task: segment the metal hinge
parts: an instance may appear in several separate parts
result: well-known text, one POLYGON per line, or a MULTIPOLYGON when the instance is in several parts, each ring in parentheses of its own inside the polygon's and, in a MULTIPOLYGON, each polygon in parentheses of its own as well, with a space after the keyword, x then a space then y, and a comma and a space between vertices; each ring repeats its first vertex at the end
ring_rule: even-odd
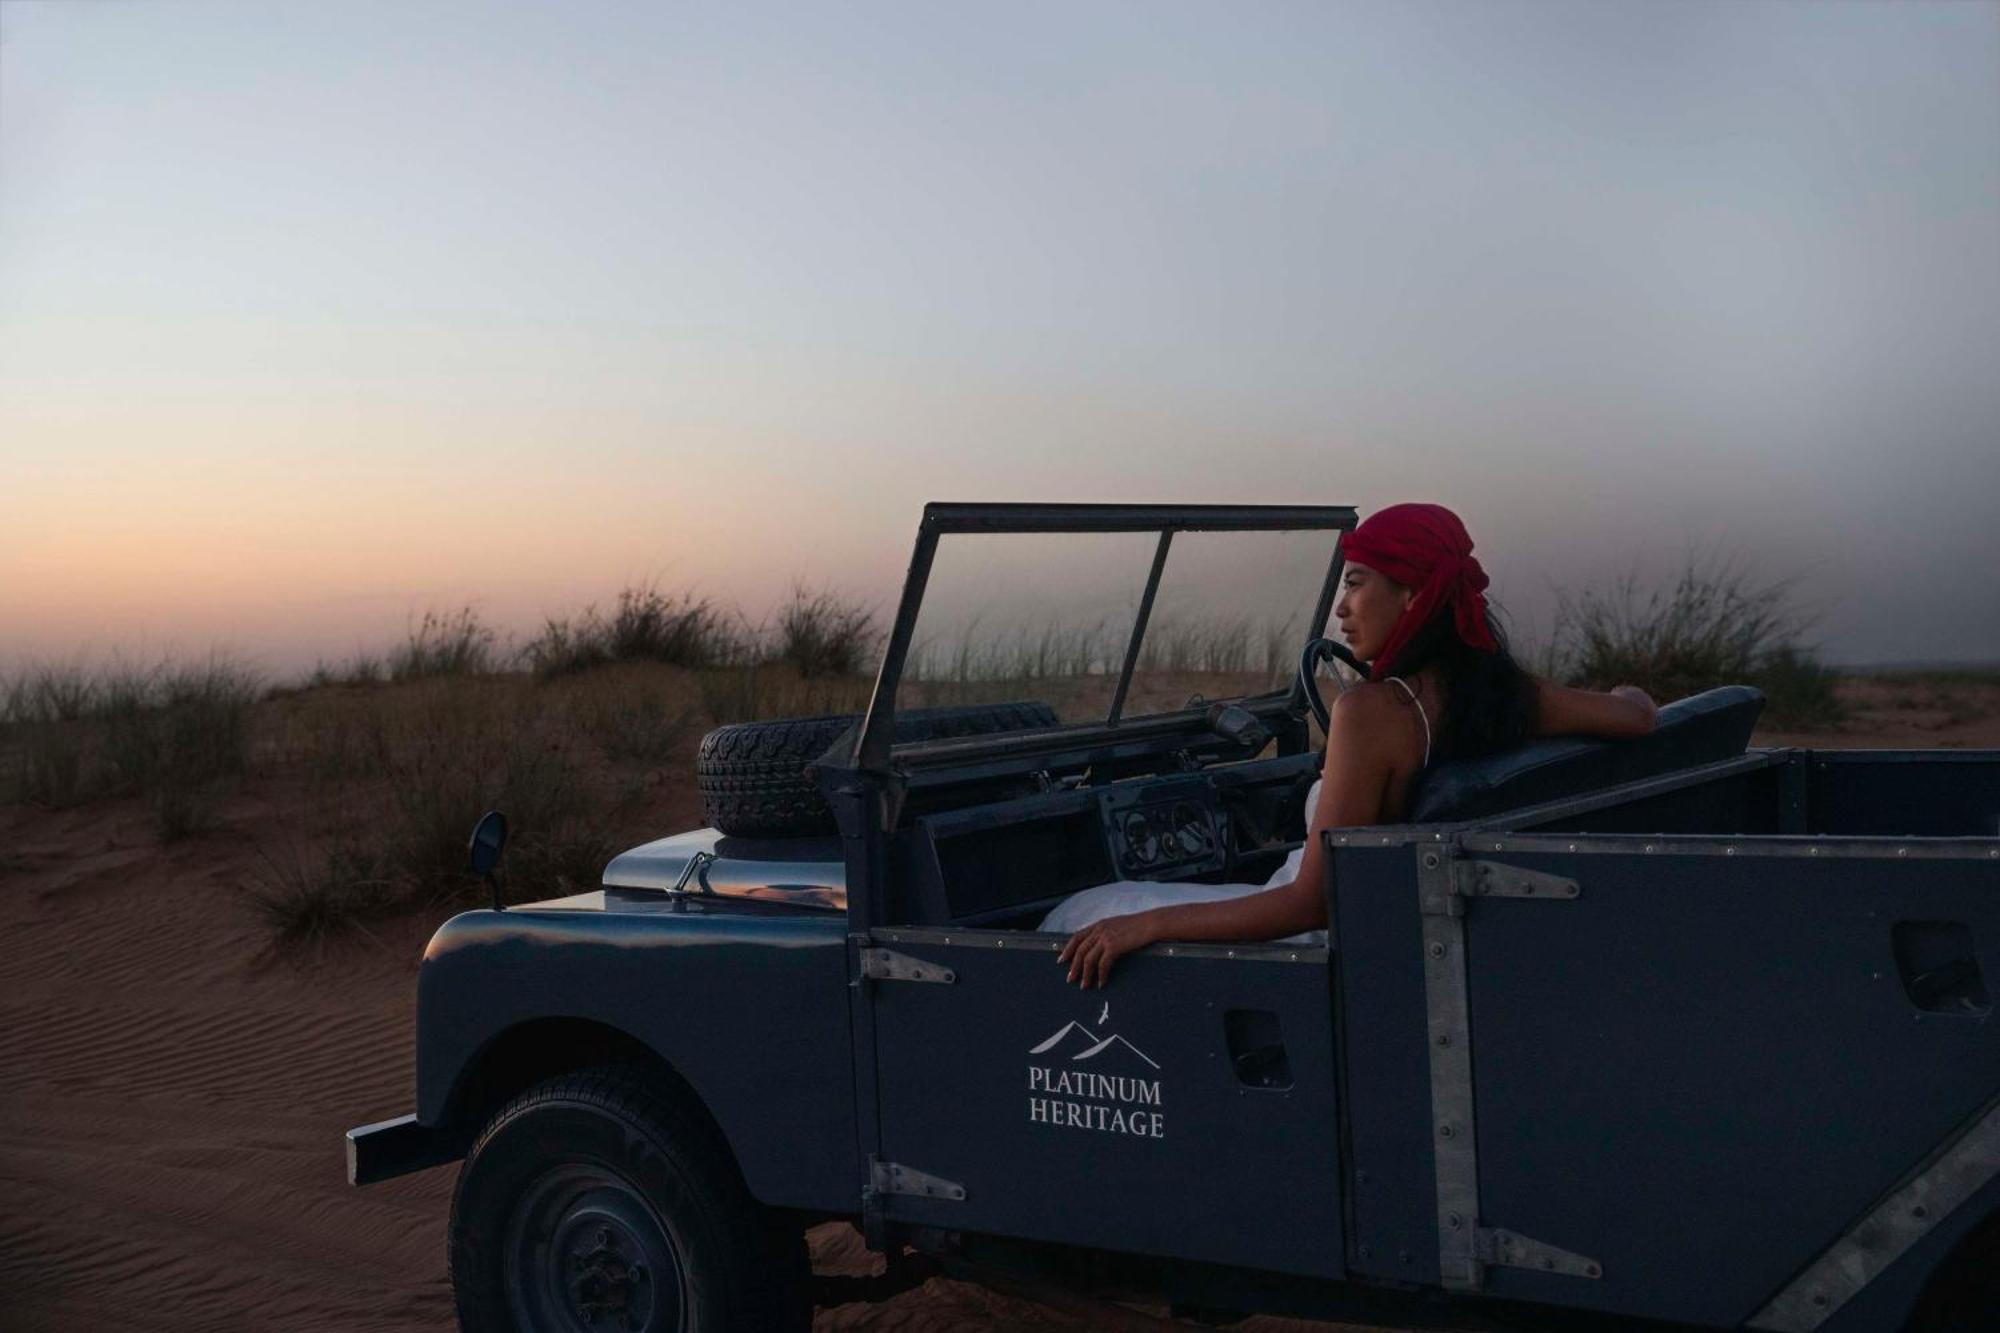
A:
POLYGON ((877 1195, 901 1195, 962 1201, 967 1197, 964 1185, 912 1168, 870 1157, 870 1188, 877 1195))
POLYGON ((956 977, 953 970, 884 948, 864 947, 861 951, 860 967, 862 976, 872 980, 887 980, 950 984, 955 983, 956 977))
POLYGON ((1482 897, 1536 898, 1558 901, 1580 897, 1580 886, 1575 880, 1548 873, 1490 861, 1459 861, 1454 866, 1454 892, 1465 898, 1482 897))
POLYGON ((1592 1279, 1601 1278, 1601 1265, 1593 1259, 1506 1231, 1481 1227, 1475 1232, 1475 1252, 1480 1262, 1488 1265, 1518 1268, 1592 1279))

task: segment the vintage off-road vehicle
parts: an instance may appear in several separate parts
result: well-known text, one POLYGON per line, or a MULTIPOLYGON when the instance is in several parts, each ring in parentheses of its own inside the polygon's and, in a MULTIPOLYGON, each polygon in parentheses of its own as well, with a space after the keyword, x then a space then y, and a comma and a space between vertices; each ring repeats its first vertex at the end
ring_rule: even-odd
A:
POLYGON ((1669 705, 1655 734, 1634 742, 1552 741, 1427 773, 1408 824, 1328 833, 1329 943, 1161 944, 1122 960, 1105 990, 1069 986, 1042 915, 1077 889, 1122 877, 1258 882, 1299 843, 1313 755, 1314 640, 1326 624, 1353 510, 1333 507, 930 505, 864 720, 810 719, 723 730, 704 743, 701 777, 715 823, 617 856, 596 892, 454 917, 432 939, 420 969, 416 1113, 348 1133, 349 1177, 358 1184, 461 1159, 449 1253, 462 1323, 482 1331, 802 1327, 817 1297, 800 1236, 815 1221, 851 1219, 889 1262, 873 1293, 940 1270, 1174 1305, 1205 1318, 1265 1310, 1403 1324, 1868 1330, 2000 1328, 2000 1043, 1990 991, 2000 960, 2000 753, 1746 750, 1761 697, 1735 686, 1669 705))

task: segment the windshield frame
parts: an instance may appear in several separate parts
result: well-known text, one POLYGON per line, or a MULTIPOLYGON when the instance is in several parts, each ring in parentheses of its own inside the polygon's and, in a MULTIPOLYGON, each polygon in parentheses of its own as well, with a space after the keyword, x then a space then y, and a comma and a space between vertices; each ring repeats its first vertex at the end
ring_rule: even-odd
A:
POLYGON ((1337 533, 1311 623, 1315 635, 1323 628, 1330 612, 1343 560, 1342 537, 1356 526, 1359 514, 1353 506, 968 503, 930 502, 925 507, 895 618, 890 631, 868 709, 853 751, 854 768, 886 772, 891 757, 896 697, 939 540, 953 534, 1112 533, 1155 532, 1159 539, 1128 643, 1110 714, 1101 726, 1115 728, 1119 722, 1174 534, 1181 532, 1323 531, 1337 533))

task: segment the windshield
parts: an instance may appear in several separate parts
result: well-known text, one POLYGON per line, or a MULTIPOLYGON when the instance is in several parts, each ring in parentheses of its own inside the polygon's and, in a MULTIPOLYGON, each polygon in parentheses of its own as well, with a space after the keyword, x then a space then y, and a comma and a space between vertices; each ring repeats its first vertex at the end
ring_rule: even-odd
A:
POLYGON ((1201 507, 931 506, 919 547, 876 699, 896 710, 1027 699, 1048 704, 1063 724, 1107 724, 1262 693, 1287 685, 1301 645, 1324 630, 1337 537, 1354 523, 1352 510, 1201 507), (1002 520, 954 527, 955 513, 986 514, 1002 510, 1002 520))

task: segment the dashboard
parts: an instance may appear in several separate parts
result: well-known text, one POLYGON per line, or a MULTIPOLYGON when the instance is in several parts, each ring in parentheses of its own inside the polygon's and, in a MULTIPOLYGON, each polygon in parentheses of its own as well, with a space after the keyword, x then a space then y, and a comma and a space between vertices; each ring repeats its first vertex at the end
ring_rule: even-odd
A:
POLYGON ((1303 795, 1319 763, 1310 753, 1241 763, 1198 772, 1126 779, 1100 788, 1075 787, 921 816, 897 835, 890 849, 894 871, 890 913, 900 924, 1019 924, 1077 890, 1116 880, 1176 880, 1226 873, 1240 856, 1303 834, 1303 795))
POLYGON ((1231 830, 1212 780, 1206 778, 1174 779, 1115 787, 1100 794, 1102 821, 1117 879, 1175 879, 1223 867, 1228 858, 1231 830))

